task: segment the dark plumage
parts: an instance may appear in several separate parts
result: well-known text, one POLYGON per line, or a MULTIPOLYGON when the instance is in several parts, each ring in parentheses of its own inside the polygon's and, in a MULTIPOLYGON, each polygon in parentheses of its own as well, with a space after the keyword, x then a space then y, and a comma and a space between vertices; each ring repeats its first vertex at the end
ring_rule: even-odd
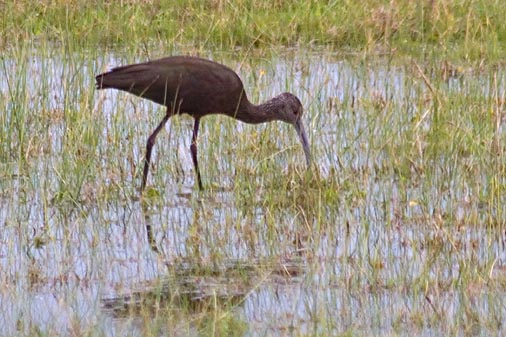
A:
POLYGON ((309 145, 302 122, 303 108, 298 98, 290 93, 283 93, 260 105, 255 105, 249 102, 240 79, 236 73, 224 65, 208 60, 195 57, 183 56, 174 56, 143 63, 123 66, 115 68, 108 72, 96 76, 96 89, 103 89, 112 88, 122 90, 147 99, 167 107, 166 115, 148 139, 146 147, 146 153, 141 192, 146 184, 152 148, 159 132, 172 115, 182 113, 187 113, 195 119, 191 148, 192 158, 198 180, 199 188, 203 188, 197 160, 197 138, 200 118, 209 114, 224 114, 244 122, 254 124, 276 120, 280 120, 292 124, 295 128, 300 138, 305 154, 308 167, 311 159, 309 145))

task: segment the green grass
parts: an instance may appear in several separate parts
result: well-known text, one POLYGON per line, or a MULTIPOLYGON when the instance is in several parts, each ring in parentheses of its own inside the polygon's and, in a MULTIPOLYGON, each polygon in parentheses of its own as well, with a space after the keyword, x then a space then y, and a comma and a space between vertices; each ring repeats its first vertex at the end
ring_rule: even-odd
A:
POLYGON ((371 0, 366 2, 346 1, 207 1, 120 1, 114 2, 92 1, 29 1, 3 2, 0 6, 2 17, 0 21, 0 43, 4 46, 15 45, 24 40, 42 41, 52 41, 65 44, 78 42, 82 47, 95 49, 99 46, 116 49, 121 46, 149 51, 146 46, 160 45, 169 46, 193 46, 201 50, 212 49, 232 50, 237 47, 256 48, 311 46, 324 46, 330 49, 352 52, 370 52, 424 55, 436 54, 451 59, 481 60, 486 59, 498 60, 503 57, 506 38, 506 24, 502 18, 506 5, 500 1, 456 1, 440 0, 427 2, 419 1, 387 1, 371 0))

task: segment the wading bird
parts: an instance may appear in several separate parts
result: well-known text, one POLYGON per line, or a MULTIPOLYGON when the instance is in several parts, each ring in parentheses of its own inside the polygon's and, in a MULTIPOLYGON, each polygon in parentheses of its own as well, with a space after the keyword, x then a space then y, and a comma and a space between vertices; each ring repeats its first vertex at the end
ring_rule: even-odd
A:
POLYGON ((248 101, 242 82, 237 74, 229 68, 221 64, 208 60, 195 57, 183 56, 172 56, 148 62, 117 67, 108 72, 96 76, 96 89, 105 89, 110 88, 122 90, 152 101, 167 107, 165 116, 147 140, 146 151, 141 189, 141 194, 145 187, 149 169, 152 149, 158 134, 170 117, 176 114, 187 113, 195 119, 192 140, 190 149, 199 187, 203 189, 197 158, 197 138, 200 120, 204 116, 210 114, 223 114, 247 123, 255 124, 277 120, 289 123, 294 126, 302 144, 308 167, 311 160, 309 143, 303 126, 302 119, 303 108, 299 99, 291 93, 283 93, 259 105, 254 105, 248 101))

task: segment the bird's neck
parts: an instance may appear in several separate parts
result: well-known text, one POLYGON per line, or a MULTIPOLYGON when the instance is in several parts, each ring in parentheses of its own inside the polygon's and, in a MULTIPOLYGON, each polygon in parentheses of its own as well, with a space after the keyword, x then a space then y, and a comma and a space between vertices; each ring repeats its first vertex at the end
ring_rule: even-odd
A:
POLYGON ((279 104, 275 98, 258 105, 253 104, 246 100, 240 108, 240 112, 237 114, 236 118, 246 123, 253 124, 257 124, 261 123, 268 122, 279 119, 277 116, 279 109, 279 104))

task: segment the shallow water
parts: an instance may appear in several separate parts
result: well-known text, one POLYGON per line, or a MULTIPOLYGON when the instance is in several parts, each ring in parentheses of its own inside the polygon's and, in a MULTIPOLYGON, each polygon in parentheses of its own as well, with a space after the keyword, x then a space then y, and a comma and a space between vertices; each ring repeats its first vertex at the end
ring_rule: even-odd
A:
MULTIPOLYGON (((93 92, 93 75, 111 66, 134 61, 110 55, 86 62, 50 55, 28 54, 24 63, 5 59, 0 72, 4 120, 14 121, 16 96, 31 111, 24 121, 33 127, 11 133, 4 125, 2 142, 23 143, 22 137, 33 137, 33 149, 23 162, 7 157, 2 174, 0 204, 0 335, 23 335, 41 331, 50 335, 85 334, 113 336, 171 335, 206 335, 202 327, 183 321, 159 330, 148 330, 148 321, 140 315, 116 316, 104 308, 103 299, 120 299, 149 282, 158 282, 180 266, 197 265, 212 269, 232 260, 239 263, 238 271, 270 262, 283 263, 296 259, 298 274, 274 279, 268 266, 252 272, 253 285, 244 285, 244 300, 230 311, 234 320, 245 326, 245 336, 334 335, 348 332, 361 335, 410 335, 437 336, 446 334, 501 335, 506 317, 503 272, 506 260, 504 191, 499 190, 494 201, 487 197, 492 189, 505 185, 503 175, 491 176, 478 152, 463 153, 458 162, 443 149, 433 154, 433 170, 427 169, 428 139, 408 138, 413 132, 428 132, 434 128, 435 119, 425 117, 435 106, 425 103, 431 92, 412 63, 378 58, 369 60, 305 51, 239 62, 231 55, 207 55, 239 71, 251 101, 262 101, 285 90, 298 94, 306 110, 304 117, 321 186, 306 186, 306 194, 320 194, 317 204, 291 200, 305 195, 290 191, 300 184, 292 172, 304 170, 303 154, 293 129, 279 123, 251 126, 220 116, 204 119, 199 140, 199 159, 207 191, 196 193, 189 149, 192 119, 175 116, 157 141, 148 184, 156 189, 155 204, 145 211, 135 198, 140 181, 138 173, 147 137, 163 115, 163 108, 115 91, 93 92), (76 148, 89 153, 82 180, 74 181, 72 172, 60 171, 69 167, 81 174, 79 157, 66 157, 74 137, 68 128, 87 123, 84 132, 99 127, 96 142, 87 139, 76 148), (161 254, 153 253, 146 239, 146 221, 151 225, 161 254), (420 151, 420 161, 405 165, 404 143, 410 143, 410 151, 420 151), (24 75, 27 82, 20 96, 15 94, 24 75), (33 122, 39 115, 50 117, 33 122), (67 111, 76 111, 80 119, 67 111)), ((483 73, 468 71, 441 82, 428 65, 426 71, 443 97, 474 95, 505 97, 505 72, 483 73)), ((502 120, 498 136, 504 139, 502 120)), ((160 315, 152 319, 163 326, 160 315)))

